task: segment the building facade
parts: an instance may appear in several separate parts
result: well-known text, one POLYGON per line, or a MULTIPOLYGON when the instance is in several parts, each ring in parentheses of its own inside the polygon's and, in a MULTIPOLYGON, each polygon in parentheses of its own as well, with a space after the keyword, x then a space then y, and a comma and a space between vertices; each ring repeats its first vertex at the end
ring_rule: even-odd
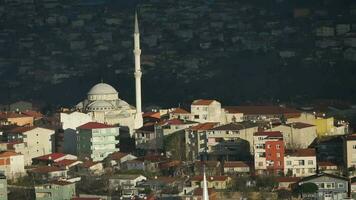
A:
POLYGON ((77 154, 79 158, 89 158, 95 161, 100 161, 107 157, 110 154, 116 151, 119 151, 119 148, 115 147, 119 144, 119 140, 117 138, 119 135, 119 127, 109 125, 95 122, 89 122, 77 128, 78 132, 77 137, 77 154))
POLYGON ((258 174, 268 174, 279 175, 283 173, 284 167, 284 151, 285 153, 284 146, 283 137, 282 133, 277 131, 278 132, 256 132, 254 135, 254 152, 255 172, 258 174))

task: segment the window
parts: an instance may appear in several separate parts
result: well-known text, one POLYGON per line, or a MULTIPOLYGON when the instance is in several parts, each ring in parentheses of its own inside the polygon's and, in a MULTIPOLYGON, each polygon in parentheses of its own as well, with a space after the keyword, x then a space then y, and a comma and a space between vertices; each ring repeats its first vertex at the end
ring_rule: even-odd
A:
POLYGON ((269 150, 271 147, 271 145, 268 144, 267 147, 269 150))
POLYGON ((300 169, 296 169, 296 173, 300 174, 298 173, 300 173, 300 169))
POLYGON ((326 188, 327 189, 334 189, 335 187, 335 183, 327 183, 325 184, 326 188))
POLYGON ((304 166, 305 162, 304 160, 299 160, 298 163, 300 166, 304 166))
POLYGON ((338 183, 338 188, 344 188, 344 184, 342 183, 338 183))
POLYGON ((259 166, 263 166, 263 162, 259 162, 258 165, 259 166))
POLYGON ((279 160, 277 163, 278 166, 281 166, 281 162, 279 160))
POLYGON ((277 153, 277 158, 280 158, 280 153, 277 153))
POLYGON ((194 119, 199 119, 199 115, 194 115, 194 119))
POLYGON ((308 169, 309 174, 310 173, 314 173, 314 169, 310 169, 312 168, 308 169))
POLYGON ((280 144, 276 145, 276 149, 280 149, 280 145, 278 145, 280 144))
POLYGON ((292 162, 291 161, 287 161, 286 164, 288 166, 292 165, 292 162))
POLYGON ((313 165, 313 160, 308 160, 308 165, 313 165))
POLYGON ((356 145, 353 145, 353 149, 356 149, 356 145))

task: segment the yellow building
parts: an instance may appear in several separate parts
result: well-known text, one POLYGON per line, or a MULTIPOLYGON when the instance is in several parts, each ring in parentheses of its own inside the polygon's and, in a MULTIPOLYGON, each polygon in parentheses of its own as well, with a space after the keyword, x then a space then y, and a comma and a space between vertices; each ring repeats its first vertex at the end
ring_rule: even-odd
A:
POLYGON ((318 138, 319 137, 327 135, 333 134, 334 130, 334 118, 332 117, 328 117, 330 118, 319 118, 315 119, 315 123, 317 131, 318 138))

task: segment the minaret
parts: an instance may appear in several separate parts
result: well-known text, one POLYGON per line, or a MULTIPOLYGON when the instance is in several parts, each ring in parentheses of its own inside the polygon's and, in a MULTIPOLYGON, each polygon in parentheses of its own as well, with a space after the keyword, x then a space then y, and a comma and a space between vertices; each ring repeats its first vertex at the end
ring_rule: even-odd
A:
POLYGON ((205 164, 204 162, 203 173, 203 200, 209 200, 208 188, 205 169, 205 164))
POLYGON ((138 23, 137 12, 135 14, 135 19, 134 38, 134 51, 133 49, 135 60, 135 70, 134 74, 135 80, 136 103, 136 110, 135 123, 135 127, 136 129, 142 127, 143 123, 142 114, 141 95, 141 80, 142 74, 141 70, 140 57, 141 53, 140 44, 140 36, 138 23))

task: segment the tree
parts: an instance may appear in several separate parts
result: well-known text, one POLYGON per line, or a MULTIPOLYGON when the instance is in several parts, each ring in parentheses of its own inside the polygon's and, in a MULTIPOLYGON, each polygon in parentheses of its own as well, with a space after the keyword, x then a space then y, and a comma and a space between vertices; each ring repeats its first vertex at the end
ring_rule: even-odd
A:
POLYGON ((301 197, 305 196, 308 196, 313 195, 318 191, 318 187, 315 183, 307 182, 309 183, 304 183, 300 185, 297 186, 293 191, 294 193, 303 196, 301 197))

